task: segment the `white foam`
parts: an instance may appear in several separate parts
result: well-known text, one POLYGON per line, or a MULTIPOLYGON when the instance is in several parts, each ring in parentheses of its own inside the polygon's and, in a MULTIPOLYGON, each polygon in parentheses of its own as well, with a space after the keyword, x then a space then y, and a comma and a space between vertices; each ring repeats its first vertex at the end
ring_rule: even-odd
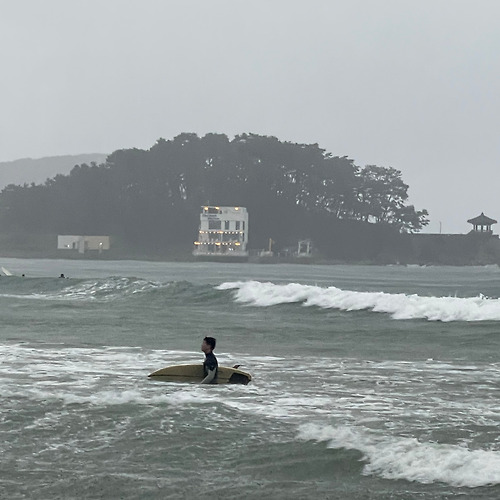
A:
POLYGON ((130 294, 144 293, 154 289, 161 288, 168 285, 144 280, 119 277, 110 277, 105 279, 92 281, 85 281, 75 285, 71 285, 66 287, 60 291, 42 296, 36 296, 39 298, 45 298, 53 300, 75 299, 92 300, 98 297, 101 299, 112 299, 130 294))
MULTIPOLYGON (((106 300, 113 300, 131 295, 135 295, 166 288, 172 286, 174 282, 163 283, 141 279, 111 276, 111 277, 93 280, 84 280, 72 281, 62 288, 57 290, 40 292, 35 291, 29 294, 21 293, 8 293, 0 294, 0 297, 32 300, 71 301, 77 300, 81 301, 106 300)), ((57 283, 62 282, 66 283, 66 280, 59 280, 57 277, 57 283)))
POLYGON ((305 424, 299 428, 299 439, 327 442, 329 448, 341 448, 357 450, 361 452, 365 461, 364 474, 375 474, 387 479, 401 479, 423 483, 443 482, 456 487, 478 487, 500 483, 500 451, 486 450, 472 450, 458 445, 431 443, 422 443, 413 438, 391 437, 383 436, 357 429, 345 427, 322 426, 315 424, 305 424))
POLYGON ((418 319, 426 319, 430 321, 500 321, 500 299, 489 298, 482 296, 461 298, 457 297, 428 297, 416 295, 398 294, 392 294, 384 292, 362 292, 343 290, 332 286, 326 288, 295 283, 280 285, 268 282, 247 281, 243 282, 227 282, 216 287, 221 290, 235 290, 235 301, 259 307, 266 307, 280 304, 293 303, 301 303, 305 306, 315 306, 326 309, 330 308, 348 311, 370 310, 374 312, 387 313, 397 320, 418 319))
POLYGON ((175 389, 167 386, 168 392, 164 390, 159 391, 157 387, 150 390, 145 390, 142 388, 123 390, 119 389, 113 390, 104 390, 96 391, 91 394, 82 391, 76 392, 61 392, 49 396, 45 393, 44 398, 61 399, 65 405, 78 404, 88 404, 105 407, 130 404, 139 405, 152 405, 165 404, 169 406, 182 406, 190 404, 202 404, 216 400, 216 395, 201 391, 200 392, 196 386, 179 389, 175 389))

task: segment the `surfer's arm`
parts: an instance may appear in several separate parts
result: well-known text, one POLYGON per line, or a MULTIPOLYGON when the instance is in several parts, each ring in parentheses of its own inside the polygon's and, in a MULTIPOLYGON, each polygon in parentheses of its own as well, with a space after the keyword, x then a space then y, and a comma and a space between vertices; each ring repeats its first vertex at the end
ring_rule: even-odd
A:
POLYGON ((216 374, 217 368, 215 368, 212 370, 208 369, 207 371, 208 373, 206 377, 201 381, 201 384, 210 384, 214 379, 216 374))

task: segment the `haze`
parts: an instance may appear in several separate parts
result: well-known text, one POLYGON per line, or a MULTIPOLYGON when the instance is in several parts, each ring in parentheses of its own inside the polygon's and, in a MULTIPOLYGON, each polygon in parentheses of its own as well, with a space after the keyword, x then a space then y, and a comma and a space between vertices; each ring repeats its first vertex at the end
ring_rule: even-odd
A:
POLYGON ((377 1, 211 0, 174 1, 160 0, 43 0, 1 1, 0 27, 1 65, 0 161, 81 153, 108 153, 121 148, 150 148, 160 136, 169 139, 182 132, 239 134, 247 131, 302 143, 316 143, 334 155, 351 157, 358 166, 373 164, 401 169, 405 182, 410 185, 410 201, 417 209, 428 208, 431 223, 426 232, 464 233, 471 229, 466 220, 482 212, 500 221, 499 184, 500 177, 499 100, 500 2, 493 0, 381 0, 377 1))

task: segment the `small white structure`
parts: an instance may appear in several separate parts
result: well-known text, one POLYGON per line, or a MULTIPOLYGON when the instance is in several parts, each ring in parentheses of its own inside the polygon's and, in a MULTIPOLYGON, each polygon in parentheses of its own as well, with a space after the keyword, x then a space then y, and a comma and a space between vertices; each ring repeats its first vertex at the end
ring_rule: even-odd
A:
POLYGON ((213 257, 244 258, 248 257, 247 245, 248 241, 248 213, 245 207, 233 207, 203 206, 201 211, 198 238, 194 243, 195 247, 193 251, 193 255, 199 257, 213 257))
POLYGON ((305 239, 307 240, 302 240, 298 242, 297 258, 298 257, 311 257, 312 255, 312 243, 310 239, 305 239))
POLYGON ((88 251, 96 251, 100 252, 110 249, 110 236, 91 236, 69 235, 58 235, 58 242, 57 249, 68 250, 74 250, 82 254, 88 251))
POLYGON ((261 250, 259 253, 259 257, 273 257, 274 255, 274 253, 272 249, 272 245, 276 242, 270 238, 269 239, 268 249, 266 250, 261 250))

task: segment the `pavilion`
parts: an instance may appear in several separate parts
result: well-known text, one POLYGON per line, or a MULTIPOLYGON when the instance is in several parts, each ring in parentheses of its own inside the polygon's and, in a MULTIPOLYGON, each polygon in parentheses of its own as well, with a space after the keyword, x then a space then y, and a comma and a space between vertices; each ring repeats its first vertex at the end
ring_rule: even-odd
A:
POLYGON ((479 233, 487 233, 492 234, 491 226, 497 222, 497 221, 488 217, 484 215, 483 211, 479 216, 468 220, 467 222, 473 225, 473 230, 470 232, 479 233))

